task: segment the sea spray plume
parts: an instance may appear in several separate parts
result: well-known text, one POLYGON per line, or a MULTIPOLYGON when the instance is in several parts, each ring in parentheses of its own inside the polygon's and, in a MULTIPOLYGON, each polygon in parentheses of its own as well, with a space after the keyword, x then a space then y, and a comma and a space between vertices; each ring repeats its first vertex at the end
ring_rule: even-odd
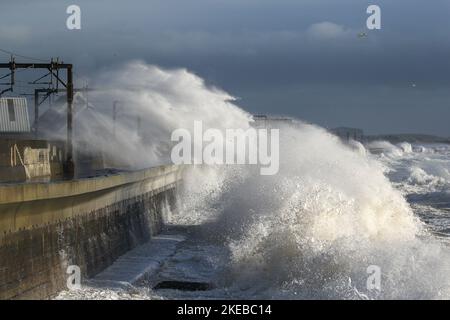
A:
POLYGON ((191 131, 196 120, 201 120, 206 128, 215 128, 221 130, 228 128, 241 128, 245 129, 249 127, 250 115, 240 109, 231 102, 235 99, 223 91, 205 84, 204 80, 184 69, 166 70, 138 61, 134 61, 126 64, 119 68, 102 73, 91 81, 93 87, 100 89, 90 94, 90 100, 94 101, 95 116, 90 113, 85 113, 77 119, 75 133, 79 140, 87 141, 94 150, 101 146, 107 156, 117 164, 123 164, 132 168, 141 168, 170 162, 171 133, 176 129, 183 128, 191 131), (116 134, 113 138, 112 107, 116 100, 118 109, 115 127, 116 134), (98 131, 99 125, 104 129, 102 133, 98 131))
MULTIPOLYGON (((180 204, 176 214, 172 216, 170 223, 178 225, 199 225, 213 221, 222 216, 227 202, 222 200, 229 194, 234 194, 247 178, 250 172, 246 166, 227 166, 218 165, 214 166, 204 166, 192 167, 184 173, 183 187, 179 189, 180 204)), ((224 234, 222 227, 216 224, 220 230, 216 235, 220 237, 229 237, 226 233, 224 234)), ((232 215, 226 217, 232 219, 232 215)), ((236 211, 237 215, 240 212, 236 211)))

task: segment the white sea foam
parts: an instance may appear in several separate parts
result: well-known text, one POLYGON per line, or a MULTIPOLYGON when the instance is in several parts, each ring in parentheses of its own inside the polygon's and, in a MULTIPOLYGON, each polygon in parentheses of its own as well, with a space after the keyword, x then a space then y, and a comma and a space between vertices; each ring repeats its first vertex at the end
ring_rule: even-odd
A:
POLYGON ((410 172, 411 172, 409 179, 407 181, 412 184, 418 185, 422 185, 427 187, 427 191, 431 191, 431 188, 435 189, 437 187, 447 184, 447 180, 443 177, 436 176, 429 174, 422 169, 422 168, 414 166, 415 167, 410 168, 410 172))
POLYGON ((399 144, 398 143, 398 147, 405 153, 411 153, 413 152, 412 145, 410 143, 406 142, 403 142, 399 144))
POLYGON ((221 185, 233 186, 221 191, 220 200, 211 207, 217 216, 219 228, 214 229, 215 233, 222 232, 228 236, 232 259, 225 285, 231 285, 236 291, 248 290, 250 295, 266 297, 313 298, 448 298, 450 283, 445 271, 450 266, 449 251, 427 233, 400 192, 396 190, 384 175, 382 165, 359 152, 354 151, 318 127, 298 123, 293 127, 282 128, 280 173, 273 177, 262 177, 249 173, 237 183, 233 174, 228 182, 226 177, 221 185), (369 292, 366 288, 367 273, 366 268, 370 265, 379 265, 383 273, 382 292, 369 292))

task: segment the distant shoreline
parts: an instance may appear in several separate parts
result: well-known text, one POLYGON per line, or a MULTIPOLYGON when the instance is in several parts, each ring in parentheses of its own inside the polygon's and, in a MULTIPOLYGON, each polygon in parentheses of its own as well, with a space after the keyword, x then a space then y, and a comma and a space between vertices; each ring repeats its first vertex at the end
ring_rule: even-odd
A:
POLYGON ((410 143, 441 143, 450 144, 450 137, 448 138, 431 135, 421 134, 385 134, 381 135, 366 135, 365 138, 369 141, 384 140, 393 143, 409 142, 410 143))

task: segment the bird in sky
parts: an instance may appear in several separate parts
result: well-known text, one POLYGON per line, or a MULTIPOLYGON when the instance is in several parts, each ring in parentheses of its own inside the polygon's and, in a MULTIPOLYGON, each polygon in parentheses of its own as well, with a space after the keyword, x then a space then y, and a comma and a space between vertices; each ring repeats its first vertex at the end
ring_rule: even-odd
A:
POLYGON ((366 38, 367 37, 367 33, 363 32, 362 32, 358 34, 358 38, 366 38))

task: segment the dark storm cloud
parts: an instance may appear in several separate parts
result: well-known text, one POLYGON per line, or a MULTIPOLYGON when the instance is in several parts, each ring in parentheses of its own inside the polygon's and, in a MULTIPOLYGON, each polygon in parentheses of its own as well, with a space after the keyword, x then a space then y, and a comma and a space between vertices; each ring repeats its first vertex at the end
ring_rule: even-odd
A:
POLYGON ((0 13, 0 48, 40 57, 58 56, 76 64, 78 74, 92 74, 130 59, 140 59, 168 67, 187 67, 214 84, 242 98, 240 104, 254 113, 268 112, 288 114, 331 127, 340 125, 359 126, 373 132, 411 132, 416 131, 450 135, 450 127, 443 119, 450 119, 450 64, 448 60, 450 49, 450 0, 436 0, 428 2, 416 0, 401 1, 323 0, 236 0, 86 1, 43 0, 39 1, 2 1, 0 13), (82 10, 82 31, 68 31, 65 26, 65 8, 72 3, 80 5, 82 10), (379 4, 382 9, 382 31, 369 31, 365 30, 366 9, 369 4, 379 4), (369 36, 361 40, 356 35, 364 30, 369 36))

